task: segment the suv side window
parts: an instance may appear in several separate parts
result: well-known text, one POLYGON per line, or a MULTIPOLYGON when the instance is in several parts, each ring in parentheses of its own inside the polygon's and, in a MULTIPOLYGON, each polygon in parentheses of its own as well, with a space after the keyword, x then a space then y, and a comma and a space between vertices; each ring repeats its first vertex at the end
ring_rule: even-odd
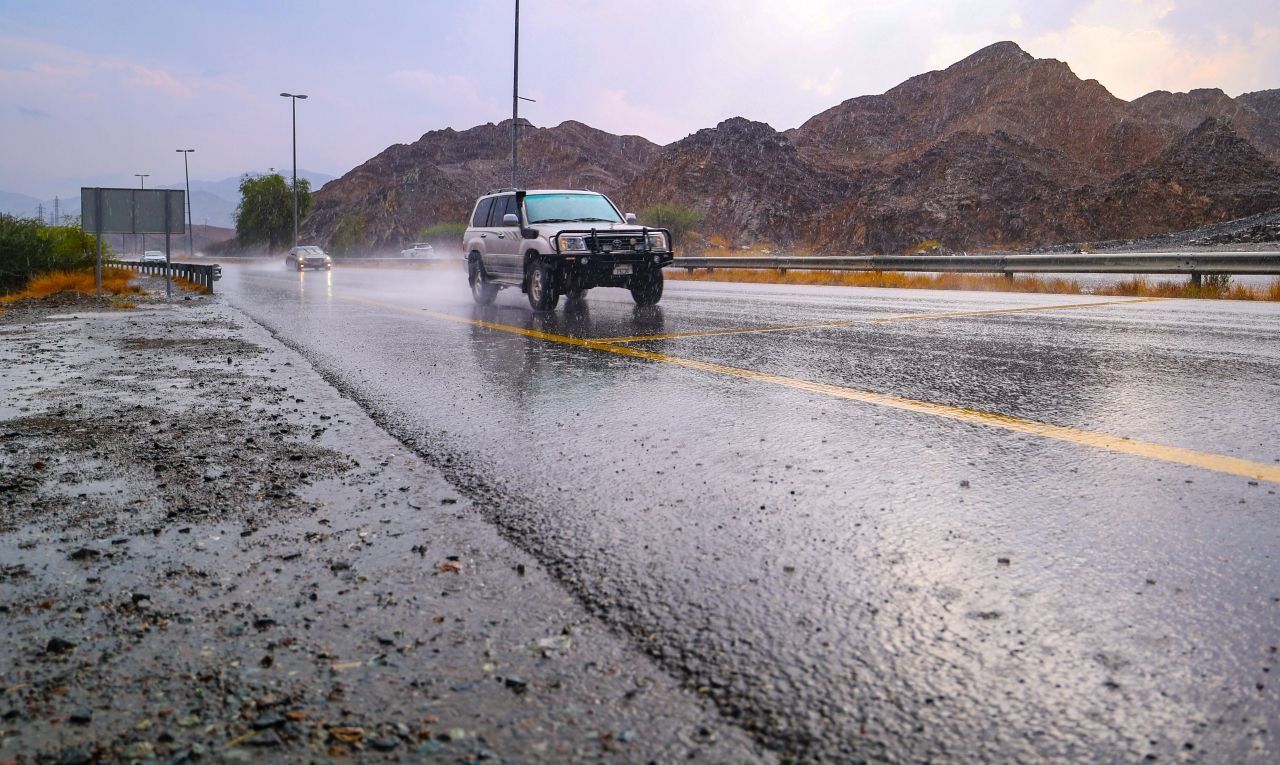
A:
POLYGON ((477 205, 470 225, 475 228, 486 227, 489 213, 494 198, 482 198, 477 205))
POLYGON ((517 214, 515 199, 514 195, 507 195, 493 199, 495 200, 490 214, 488 227, 502 227, 507 225, 503 223, 503 217, 507 214, 517 214))

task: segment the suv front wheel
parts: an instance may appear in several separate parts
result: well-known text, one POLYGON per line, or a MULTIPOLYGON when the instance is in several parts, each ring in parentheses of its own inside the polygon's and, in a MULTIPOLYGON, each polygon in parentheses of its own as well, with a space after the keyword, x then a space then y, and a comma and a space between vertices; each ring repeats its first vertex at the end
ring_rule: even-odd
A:
POLYGON ((553 275, 550 268, 536 260, 531 260, 526 263, 525 274, 526 289, 530 306, 536 311, 553 311, 560 297, 553 283, 553 275))
POLYGON ((663 272, 656 268, 633 277, 630 287, 631 293, 636 304, 640 306, 649 306, 656 305, 662 297, 664 283, 663 272))

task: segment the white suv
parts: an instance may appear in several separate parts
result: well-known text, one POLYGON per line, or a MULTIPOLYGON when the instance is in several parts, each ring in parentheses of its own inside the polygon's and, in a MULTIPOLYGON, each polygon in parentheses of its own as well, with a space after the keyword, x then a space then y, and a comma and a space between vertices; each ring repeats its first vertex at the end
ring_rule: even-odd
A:
POLYGON ((421 242, 411 244, 411 246, 401 251, 401 256, 407 258, 432 258, 434 255, 434 247, 429 243, 421 242))
POLYGON ((634 214, 623 215, 605 195, 585 190, 528 190, 502 189, 479 197, 462 243, 473 299, 481 305, 492 303, 499 289, 516 286, 527 294, 530 305, 537 311, 553 311, 563 293, 577 301, 590 288, 602 286, 628 288, 638 305, 658 304, 663 292, 662 268, 673 260, 669 230, 636 226, 634 214))

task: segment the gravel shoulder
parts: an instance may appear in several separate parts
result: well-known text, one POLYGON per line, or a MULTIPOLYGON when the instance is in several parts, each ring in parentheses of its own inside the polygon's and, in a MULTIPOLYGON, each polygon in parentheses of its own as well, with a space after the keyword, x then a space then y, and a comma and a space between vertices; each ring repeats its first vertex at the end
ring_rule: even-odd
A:
POLYGON ((0 763, 325 761, 664 762, 771 762, 742 731, 723 722, 696 689, 685 689, 591 616, 532 557, 510 545, 440 473, 377 426, 360 408, 323 380, 305 359, 216 296, 166 302, 146 298, 132 311, 89 300, 10 309, 0 316, 0 620, 0 763))

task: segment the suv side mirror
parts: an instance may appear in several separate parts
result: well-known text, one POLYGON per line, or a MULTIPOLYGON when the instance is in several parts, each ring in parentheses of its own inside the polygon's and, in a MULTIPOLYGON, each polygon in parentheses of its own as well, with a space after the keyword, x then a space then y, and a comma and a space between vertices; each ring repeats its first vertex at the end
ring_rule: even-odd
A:
POLYGON ((508 213, 503 216, 503 225, 513 226, 518 225, 518 216, 512 213, 508 213))
POLYGON ((637 219, 636 213, 626 213, 624 217, 627 224, 635 224, 637 219))

